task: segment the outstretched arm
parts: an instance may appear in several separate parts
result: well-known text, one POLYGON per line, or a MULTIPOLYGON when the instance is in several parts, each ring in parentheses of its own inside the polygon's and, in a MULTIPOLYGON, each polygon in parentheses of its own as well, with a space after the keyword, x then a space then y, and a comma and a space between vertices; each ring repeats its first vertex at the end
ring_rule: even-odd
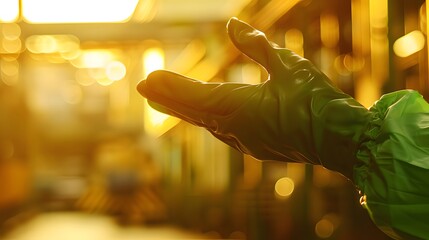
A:
POLYGON ((205 128, 222 141, 244 153, 249 154, 261 160, 265 159, 316 164, 320 164, 332 170, 339 172, 352 179, 358 140, 369 119, 369 111, 351 97, 334 86, 329 79, 310 62, 287 49, 272 46, 264 34, 238 19, 232 18, 226 26, 230 39, 239 50, 265 68, 269 74, 269 79, 258 85, 235 83, 206 83, 167 71, 157 71, 152 73, 138 85, 138 91, 149 100, 150 105, 160 111, 180 118, 193 124, 205 128))
POLYGON ((429 179, 428 147, 429 137, 429 105, 416 91, 406 90, 384 95, 369 111, 353 98, 334 86, 326 76, 322 73, 309 61, 288 50, 272 46, 263 33, 236 19, 230 19, 227 29, 230 39, 239 50, 265 68, 269 74, 269 79, 258 85, 231 83, 206 83, 195 80, 167 71, 156 71, 138 85, 139 92, 148 99, 151 105, 160 111, 183 119, 195 125, 205 128, 222 141, 244 153, 252 155, 256 158, 317 164, 341 173, 353 181, 364 195, 362 203, 368 211, 375 224, 388 235, 396 239, 426 239, 429 234, 426 220, 429 216, 429 179))

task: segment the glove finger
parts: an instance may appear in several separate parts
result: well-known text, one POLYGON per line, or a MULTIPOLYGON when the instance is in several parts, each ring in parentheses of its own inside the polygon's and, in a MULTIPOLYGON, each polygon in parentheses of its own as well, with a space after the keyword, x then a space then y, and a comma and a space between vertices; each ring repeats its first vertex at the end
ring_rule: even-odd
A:
MULTIPOLYGON (((176 112, 176 111, 165 106, 159 104, 155 102, 148 100, 148 104, 153 108, 158 111, 172 116, 177 117, 181 119, 197 126, 204 127, 211 129, 215 127, 213 126, 209 126, 209 125, 210 121, 208 124, 207 122, 202 120, 202 118, 198 119, 189 117, 191 115, 195 116, 198 113, 190 113, 194 111, 195 110, 189 109, 186 113, 186 115, 180 114, 180 112, 176 112)), ((199 114, 202 115, 201 111, 199 114)), ((212 124, 210 124, 210 125, 214 125, 212 124)))
POLYGON ((262 66, 271 74, 279 74, 283 76, 290 76, 287 74, 292 74, 297 67, 303 63, 309 63, 309 61, 293 52, 288 49, 276 47, 269 42, 264 33, 258 30, 246 23, 235 18, 231 18, 227 25, 227 29, 230 39, 239 50, 262 66))
POLYGON ((243 53, 261 65, 271 74, 272 67, 269 60, 274 53, 275 55, 274 50, 266 37, 264 33, 254 28, 248 24, 235 18, 231 18, 227 25, 227 31, 230 38, 234 45, 243 53))
POLYGON ((176 116, 194 124, 199 125, 209 122, 217 116, 221 116, 229 114, 240 106, 254 90, 248 84, 230 83, 208 83, 188 78, 176 73, 165 71, 157 71, 150 74, 147 79, 139 83, 137 88, 140 93, 153 103, 155 109, 168 114, 176 116))

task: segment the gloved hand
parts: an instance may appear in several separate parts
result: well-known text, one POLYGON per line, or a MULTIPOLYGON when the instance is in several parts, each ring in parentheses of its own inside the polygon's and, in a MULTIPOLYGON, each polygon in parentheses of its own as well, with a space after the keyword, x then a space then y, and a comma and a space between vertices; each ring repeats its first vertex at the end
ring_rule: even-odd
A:
POLYGON ((269 79, 261 84, 255 85, 236 83, 208 83, 195 80, 167 71, 155 71, 138 85, 138 91, 149 100, 150 105, 160 111, 180 118, 195 125, 205 128, 222 141, 244 153, 249 154, 261 160, 275 160, 316 164, 321 164, 327 168, 341 173, 352 180, 358 139, 369 120, 369 111, 351 97, 334 86, 327 77, 309 61, 288 50, 271 45, 264 34, 243 22, 233 18, 228 23, 227 28, 230 39, 239 50, 264 67, 269 72, 269 79))

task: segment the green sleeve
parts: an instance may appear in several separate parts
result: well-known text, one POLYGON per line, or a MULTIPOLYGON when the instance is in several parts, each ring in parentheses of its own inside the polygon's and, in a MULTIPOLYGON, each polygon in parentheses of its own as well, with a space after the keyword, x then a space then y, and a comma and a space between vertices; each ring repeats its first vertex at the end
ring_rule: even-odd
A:
POLYGON ((410 90, 404 90, 386 94, 370 109, 372 117, 367 129, 362 137, 362 142, 357 154, 358 162, 354 167, 355 183, 362 192, 363 196, 362 204, 368 211, 375 224, 388 235, 396 239, 428 239, 429 235, 429 111, 429 105, 418 92, 410 90))
POLYGON ((266 69, 270 78, 260 84, 224 83, 206 83, 167 71, 157 71, 152 73, 138 85, 139 92, 148 99, 150 104, 158 110, 177 117, 197 126, 205 128, 217 138, 234 148, 261 160, 272 160, 322 165, 329 169, 340 173, 352 180, 363 193, 364 205, 379 228, 396 239, 423 239, 429 237, 429 148, 429 106, 417 92, 406 90, 384 95, 369 111, 353 98, 334 86, 328 78, 309 61, 286 49, 273 46, 262 32, 243 22, 232 18, 228 25, 228 34, 234 45, 243 53, 266 69))

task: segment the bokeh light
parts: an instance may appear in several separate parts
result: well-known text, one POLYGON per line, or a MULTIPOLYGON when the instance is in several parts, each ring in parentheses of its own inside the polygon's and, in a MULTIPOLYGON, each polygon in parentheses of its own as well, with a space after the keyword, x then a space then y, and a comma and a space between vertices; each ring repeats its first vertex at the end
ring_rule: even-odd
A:
POLYGON ((4 37, 5 38, 9 40, 14 40, 19 38, 21 34, 21 29, 19 25, 15 23, 10 23, 6 24, 2 24, 2 33, 4 37))
POLYGON ((108 63, 106 67, 105 66, 106 74, 107 78, 113 81, 117 81, 120 80, 125 77, 126 73, 126 68, 124 64, 122 62, 118 61, 113 61, 109 63, 108 63))
POLYGON ((287 177, 283 177, 278 180, 277 181, 275 184, 275 192, 278 197, 282 198, 286 198, 290 196, 293 192, 295 187, 294 181, 291 179, 287 177))
POLYGON ((2 74, 4 74, 8 76, 14 76, 18 74, 19 72, 19 62, 16 60, 9 61, 5 60, 1 60, 3 61, 0 61, 0 67, 2 74))
POLYGON ((76 67, 85 68, 104 68, 108 63, 114 59, 114 55, 111 51, 107 50, 87 50, 82 52, 79 58, 75 61, 76 65, 75 64, 76 67))
POLYGON ((164 67, 164 51, 160 48, 149 48, 144 52, 143 57, 143 65, 144 77, 146 77, 152 72, 156 70, 163 69, 164 67))
POLYGON ((317 222, 317 223, 315 226, 315 232, 318 237, 323 238, 327 238, 331 237, 334 231, 334 224, 330 221, 327 219, 324 218, 317 222))
POLYGON ((393 46, 394 51, 397 56, 402 57, 407 57, 423 49, 425 44, 425 37, 421 31, 415 30, 396 40, 393 46))
POLYGON ((336 47, 338 43, 339 39, 339 25, 337 16, 332 14, 322 14, 320 18, 321 41, 326 47, 331 48, 336 47))
POLYGON ((19 38, 11 40, 6 38, 5 38, 1 40, 2 48, 8 53, 17 53, 21 51, 21 47, 22 47, 21 41, 19 38))
POLYGON ((304 50, 303 48, 304 44, 304 40, 302 32, 298 29, 294 28, 292 28, 285 33, 285 47, 289 49, 297 54, 301 56, 304 56, 304 50))
POLYGON ((26 47, 30 52, 35 53, 53 53, 57 51, 57 43, 54 37, 50 35, 36 35, 34 36, 30 36, 26 41, 26 47))

